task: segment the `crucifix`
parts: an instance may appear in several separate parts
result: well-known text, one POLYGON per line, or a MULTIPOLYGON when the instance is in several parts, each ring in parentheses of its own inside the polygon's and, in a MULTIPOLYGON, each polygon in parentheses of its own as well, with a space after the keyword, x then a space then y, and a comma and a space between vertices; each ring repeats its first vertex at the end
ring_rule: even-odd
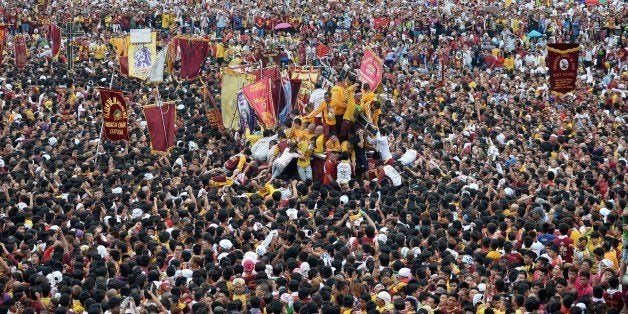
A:
POLYGON ((73 41, 75 36, 84 35, 84 32, 80 30, 75 30, 72 21, 66 23, 65 32, 66 39, 67 57, 67 70, 72 71, 74 66, 73 47, 74 46, 73 41))

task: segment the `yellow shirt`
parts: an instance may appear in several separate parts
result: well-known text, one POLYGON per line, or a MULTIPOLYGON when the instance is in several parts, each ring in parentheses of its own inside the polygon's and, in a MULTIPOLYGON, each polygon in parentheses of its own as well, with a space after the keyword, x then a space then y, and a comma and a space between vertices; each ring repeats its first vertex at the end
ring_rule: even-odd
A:
POLYGON ((161 19, 162 24, 162 28, 166 29, 170 27, 169 22, 170 24, 170 18, 169 14, 165 13, 163 14, 162 15, 162 21, 161 19))
POLYGON ((301 140, 307 139, 308 132, 304 129, 296 129, 292 128, 291 130, 290 128, 290 133, 289 137, 292 139, 301 140))
POLYGON ((297 146, 297 147, 299 151, 303 156, 303 158, 298 158, 297 161, 297 166, 300 167, 306 168, 306 167, 310 166, 311 160, 310 155, 311 157, 312 150, 308 141, 300 141, 297 146))
POLYGON ((226 54, 225 49, 223 45, 219 43, 216 47, 216 58, 225 58, 226 56, 226 54))
POLYGON ((325 149, 324 144, 324 135, 320 135, 316 140, 316 146, 314 150, 315 153, 319 153, 320 154, 324 153, 325 149))
POLYGON ((619 261, 618 263, 616 252, 613 250, 610 251, 605 253, 603 257, 605 258, 603 259, 608 259, 612 261, 613 263, 613 269, 616 270, 619 268, 619 261))
POLYGON ((329 139, 326 143, 325 145, 327 150, 334 151, 340 151, 341 147, 340 142, 337 140, 335 140, 329 139))
POLYGON ((106 45, 102 44, 97 44, 95 48, 94 54, 94 58, 98 60, 100 60, 104 59, 105 55, 106 51, 107 53, 107 49, 106 45))
POLYGON ((352 94, 348 96, 347 105, 343 118, 343 119, 348 121, 355 122, 355 110, 357 106, 355 100, 355 98, 353 94, 352 94))
POLYGON ((326 124, 330 125, 334 125, 336 124, 335 113, 336 112, 334 106, 331 105, 324 101, 318 106, 318 108, 313 111, 305 117, 310 118, 314 117, 319 113, 323 112, 323 119, 326 124))
POLYGON ((257 141, 263 137, 261 134, 252 134, 250 133, 250 129, 246 128, 245 133, 245 137, 251 144, 252 145, 256 143, 257 141))
POLYGON ((511 70, 514 69, 514 63, 515 65, 514 58, 510 57, 507 58, 505 58, 503 65, 505 69, 511 70))
POLYGON ((338 115, 344 114, 347 106, 347 101, 346 92, 345 88, 342 87, 338 85, 337 85, 332 88, 331 93, 331 99, 332 99, 331 103, 332 103, 338 115))

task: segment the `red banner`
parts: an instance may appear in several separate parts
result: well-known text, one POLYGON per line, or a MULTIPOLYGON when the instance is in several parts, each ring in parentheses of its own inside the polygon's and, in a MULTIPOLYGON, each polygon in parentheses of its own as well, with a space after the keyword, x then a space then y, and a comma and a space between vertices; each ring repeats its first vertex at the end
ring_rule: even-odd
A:
POLYGON ((126 101, 121 91, 105 89, 100 89, 100 94, 103 116, 103 137, 112 141, 121 141, 119 140, 127 141, 129 140, 128 129, 128 117, 126 101))
POLYGON ((52 56, 55 60, 59 55, 61 47, 61 30, 58 26, 54 24, 50 24, 49 27, 47 36, 47 40, 51 42, 51 46, 52 56))
POLYGON ((21 35, 16 35, 14 38, 15 56, 15 64, 18 69, 22 69, 26 66, 28 58, 28 54, 27 47, 24 35, 19 34, 21 35))
POLYGON ((383 63, 381 59, 368 47, 364 52, 364 54, 360 70, 360 81, 368 84, 371 90, 375 90, 382 80, 383 74, 383 63))
POLYGON ((549 69, 550 79, 550 90, 561 95, 575 90, 577 77, 579 49, 579 44, 575 43, 555 43, 547 45, 548 53, 546 59, 546 64, 549 69))
POLYGON ((272 128, 276 126, 277 122, 273 102, 271 88, 271 82, 270 78, 263 78, 252 84, 243 87, 242 91, 246 98, 250 106, 255 112, 262 124, 267 128, 272 128))
POLYGON ((204 39, 196 39, 184 37, 177 38, 177 43, 180 48, 181 56, 181 61, 180 76, 184 79, 194 79, 200 74, 201 68, 209 52, 209 42, 204 39))
POLYGON ((6 38, 6 25, 4 24, 0 24, 0 65, 2 64, 3 58, 4 49, 6 38))
POLYGON ((176 106, 174 102, 170 102, 168 103, 163 103, 161 106, 157 105, 149 105, 143 107, 149 133, 151 145, 151 150, 153 153, 160 152, 167 152, 170 148, 174 147, 175 135, 176 106))

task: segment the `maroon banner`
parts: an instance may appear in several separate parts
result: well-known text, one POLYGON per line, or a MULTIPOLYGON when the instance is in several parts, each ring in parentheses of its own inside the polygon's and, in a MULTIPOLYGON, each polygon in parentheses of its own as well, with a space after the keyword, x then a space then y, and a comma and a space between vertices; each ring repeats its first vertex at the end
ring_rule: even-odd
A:
POLYGON ((364 52, 364 54, 360 70, 360 81, 368 84, 371 90, 375 90, 382 80, 383 74, 383 63, 381 59, 368 47, 364 52))
POLYGON ((175 135, 176 106, 174 102, 170 102, 168 103, 163 103, 161 106, 157 105, 149 105, 143 107, 144 113, 146 119, 149 132, 151 146, 151 150, 153 153, 162 152, 168 152, 170 148, 174 147, 175 135))
POLYGON ((267 128, 273 128, 277 125, 277 121, 273 104, 273 96, 271 90, 271 82, 270 78, 263 78, 252 84, 247 85, 242 88, 242 91, 250 106, 255 112, 260 122, 267 128))
POLYGON ((274 110, 274 112, 280 112, 280 108, 286 104, 282 102, 281 91, 281 83, 280 72, 279 68, 275 66, 276 67, 272 67, 254 70, 250 71, 247 73, 255 76, 255 82, 263 78, 270 78, 271 82, 271 88, 274 110))
POLYGON ((579 44, 575 43, 555 43, 547 45, 548 53, 546 59, 546 65, 549 69, 550 79, 550 91, 554 92, 560 95, 573 91, 576 87, 577 74, 578 68, 579 44))
POLYGON ((122 92, 120 91, 105 89, 99 89, 103 115, 103 128, 102 132, 103 137, 112 141, 121 141, 119 140, 127 141, 129 140, 128 129, 128 119, 127 106, 122 92))
POLYGON ((27 63, 28 57, 27 47, 24 35, 19 34, 21 35, 17 35, 14 37, 15 57, 15 64, 18 69, 24 69, 27 63))
POLYGON ((181 56, 181 61, 180 76, 184 79, 194 79, 199 75, 202 66, 209 53, 209 42, 204 39, 196 39, 184 37, 179 37, 177 40, 177 44, 180 48, 181 56))
POLYGON ((61 46, 61 30, 58 26, 54 24, 50 24, 49 27, 47 36, 47 40, 51 42, 52 59, 53 58, 54 59, 58 58, 60 52, 61 46))

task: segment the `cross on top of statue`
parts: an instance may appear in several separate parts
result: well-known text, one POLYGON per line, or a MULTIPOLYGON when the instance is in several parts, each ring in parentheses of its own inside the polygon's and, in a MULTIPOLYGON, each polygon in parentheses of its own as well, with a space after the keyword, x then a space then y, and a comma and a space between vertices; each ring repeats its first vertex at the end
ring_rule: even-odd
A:
POLYGON ((78 30, 74 28, 74 24, 72 22, 68 22, 65 26, 65 30, 64 34, 66 38, 67 56, 67 69, 72 72, 74 65, 73 48, 73 41, 75 36, 80 36, 85 34, 82 30, 78 30))

